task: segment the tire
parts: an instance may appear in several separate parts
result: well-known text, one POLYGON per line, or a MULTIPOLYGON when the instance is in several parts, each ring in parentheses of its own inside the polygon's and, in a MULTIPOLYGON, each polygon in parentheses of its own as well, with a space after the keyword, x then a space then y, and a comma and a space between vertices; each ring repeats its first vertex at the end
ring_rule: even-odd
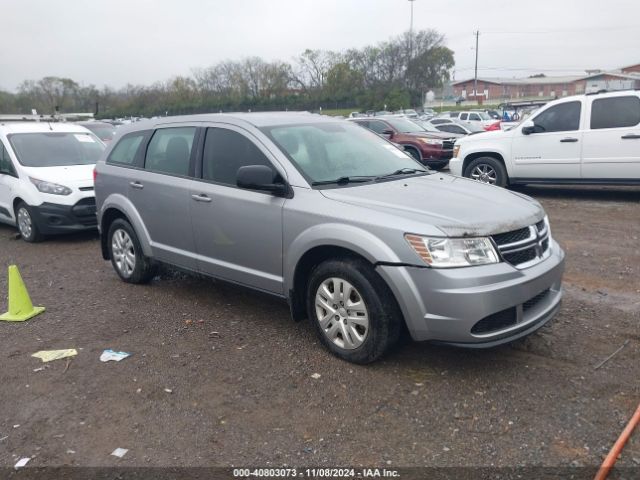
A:
POLYGON ((40 232, 37 224, 34 219, 33 210, 25 202, 21 201, 16 206, 15 211, 16 225, 23 240, 29 243, 33 243, 42 241, 44 237, 40 232))
POLYGON ((464 176, 484 183, 505 187, 508 185, 508 176, 504 164, 500 161, 492 157, 480 157, 470 162, 465 169, 464 176))
POLYGON ((421 157, 420 153, 413 147, 405 146, 405 152, 409 154, 416 160, 421 163, 423 163, 421 157))
POLYGON ((133 228, 128 221, 121 219, 116 219, 109 227, 107 239, 107 246, 112 265, 114 269, 121 279, 127 283, 138 284, 148 283, 155 275, 155 266, 151 259, 144 255, 138 238, 133 228))
POLYGON ((311 273, 306 294, 308 315, 320 340, 328 350, 341 359, 354 363, 363 364, 371 363, 381 357, 399 341, 402 324, 402 315, 395 299, 385 282, 365 260, 346 258, 325 261, 314 268, 311 273), (348 298, 342 297, 347 290, 351 293, 348 298), (344 305, 339 304, 342 298, 344 305))

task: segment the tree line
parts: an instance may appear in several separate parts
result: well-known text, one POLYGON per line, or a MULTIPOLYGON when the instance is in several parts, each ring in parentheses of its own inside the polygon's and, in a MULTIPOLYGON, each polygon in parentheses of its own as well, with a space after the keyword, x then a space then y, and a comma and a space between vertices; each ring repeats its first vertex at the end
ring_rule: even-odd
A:
POLYGON ((97 111, 98 117, 171 115, 217 111, 278 110, 311 110, 339 108, 379 109, 398 109, 420 104, 425 91, 442 86, 454 64, 453 51, 446 47, 444 36, 434 30, 425 30, 412 33, 408 32, 375 45, 339 52, 308 49, 290 61, 266 61, 258 57, 248 57, 238 61, 224 61, 206 68, 195 69, 190 76, 179 76, 147 86, 130 84, 118 90, 107 86, 100 89, 93 85, 83 86, 70 78, 50 77, 22 82, 15 93, 0 91, 0 113, 28 113, 35 109, 41 114, 97 111))

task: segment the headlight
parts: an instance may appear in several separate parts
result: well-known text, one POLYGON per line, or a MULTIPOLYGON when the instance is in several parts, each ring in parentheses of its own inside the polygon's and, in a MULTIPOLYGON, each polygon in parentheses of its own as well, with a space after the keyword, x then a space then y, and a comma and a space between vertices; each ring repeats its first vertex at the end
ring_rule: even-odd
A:
POLYGON ((460 145, 455 144, 453 148, 453 157, 456 158, 457 158, 460 150, 460 145))
POLYGON ((427 265, 438 268, 447 268, 480 265, 498 263, 499 259, 492 243, 489 238, 437 238, 427 237, 411 234, 405 234, 405 238, 413 249, 427 265))
POLYGON ((71 189, 65 186, 45 181, 40 180, 30 177, 29 176, 30 181, 34 184, 39 191, 43 193, 58 195, 69 195, 73 192, 71 189))
POLYGON ((431 145, 443 145, 443 141, 441 140, 428 138, 418 137, 419 140, 424 143, 431 145))

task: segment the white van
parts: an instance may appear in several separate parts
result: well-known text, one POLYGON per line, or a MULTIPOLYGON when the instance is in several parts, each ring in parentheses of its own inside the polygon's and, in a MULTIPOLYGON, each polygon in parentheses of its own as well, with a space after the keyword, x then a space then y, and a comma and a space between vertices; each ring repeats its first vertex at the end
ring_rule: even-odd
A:
POLYGON ((0 124, 0 222, 16 226, 25 242, 37 242, 45 235, 72 232, 97 228, 93 179, 94 166, 106 146, 92 133, 80 125, 42 122, 0 124))
POLYGON ((517 126, 507 131, 488 132, 458 139, 454 147, 454 157, 449 164, 451 173, 498 185, 541 183, 568 184, 614 184, 635 185, 640 184, 640 90, 622 91, 572 96, 550 102, 517 126))

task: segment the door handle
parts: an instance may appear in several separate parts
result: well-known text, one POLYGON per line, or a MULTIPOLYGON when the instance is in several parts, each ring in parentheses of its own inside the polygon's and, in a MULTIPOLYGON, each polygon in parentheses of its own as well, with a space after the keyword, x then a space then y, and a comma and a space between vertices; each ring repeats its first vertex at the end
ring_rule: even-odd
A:
POLYGON ((560 140, 561 143, 571 143, 578 142, 578 138, 568 137, 560 140))
POLYGON ((133 181, 129 183, 132 188, 138 189, 140 190, 144 188, 144 185, 137 181, 133 181))
POLYGON ((204 194, 201 194, 197 195, 195 194, 190 196, 196 201, 209 203, 213 200, 211 198, 204 194))
POLYGON ((620 138, 625 139, 640 139, 640 134, 626 134, 628 135, 624 135, 620 138))

